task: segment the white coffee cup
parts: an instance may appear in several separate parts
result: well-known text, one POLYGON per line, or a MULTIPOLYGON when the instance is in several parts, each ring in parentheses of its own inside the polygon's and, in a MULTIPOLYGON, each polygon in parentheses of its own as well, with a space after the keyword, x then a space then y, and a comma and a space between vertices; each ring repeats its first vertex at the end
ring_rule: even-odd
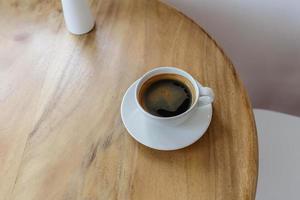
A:
POLYGON ((198 82, 188 73, 180 69, 173 67, 160 67, 150 70, 142 76, 138 81, 135 91, 135 99, 139 109, 146 116, 149 121, 157 123, 162 123, 165 125, 178 125, 186 120, 191 117, 194 111, 200 107, 212 103, 214 100, 214 94, 212 89, 208 87, 204 87, 198 82), (195 99, 189 109, 182 113, 178 115, 170 117, 164 117, 156 116, 148 112, 143 108, 138 99, 139 99, 138 95, 143 84, 149 79, 154 76, 158 75, 161 74, 176 74, 182 76, 188 80, 189 80, 193 87, 194 91, 195 99))

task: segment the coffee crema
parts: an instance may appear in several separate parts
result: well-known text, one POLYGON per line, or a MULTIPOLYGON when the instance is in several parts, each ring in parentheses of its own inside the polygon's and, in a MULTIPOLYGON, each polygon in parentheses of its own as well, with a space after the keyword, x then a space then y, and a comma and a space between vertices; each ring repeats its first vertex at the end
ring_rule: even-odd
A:
POLYGON ((160 74, 152 77, 143 83, 139 91, 138 95, 138 99, 140 104, 146 112, 156 116, 163 117, 171 117, 179 115, 183 113, 189 109, 194 102, 195 96, 195 91, 191 82, 186 78, 180 75, 176 74, 160 74))

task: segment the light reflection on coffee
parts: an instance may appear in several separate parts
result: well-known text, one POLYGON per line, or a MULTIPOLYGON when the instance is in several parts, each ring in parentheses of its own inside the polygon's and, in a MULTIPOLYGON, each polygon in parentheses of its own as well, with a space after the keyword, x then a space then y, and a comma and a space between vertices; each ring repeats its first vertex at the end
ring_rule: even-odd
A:
POLYGON ((144 110, 153 115, 161 117, 171 117, 179 115, 183 113, 189 109, 193 103, 195 98, 194 99, 195 92, 193 87, 190 81, 184 77, 177 74, 159 74, 148 79, 141 87, 139 91, 138 98, 139 102, 144 109, 144 110))

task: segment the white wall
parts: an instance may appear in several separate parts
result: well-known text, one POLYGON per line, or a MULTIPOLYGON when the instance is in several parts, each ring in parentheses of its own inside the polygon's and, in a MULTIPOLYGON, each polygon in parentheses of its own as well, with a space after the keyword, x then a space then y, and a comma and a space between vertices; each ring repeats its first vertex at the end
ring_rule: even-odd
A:
POLYGON ((247 88, 254 106, 288 112, 294 114, 300 114, 300 0, 214 0, 164 0, 162 1, 175 7, 196 21, 209 33, 214 37, 233 62, 247 88), (288 99, 289 95, 294 98, 288 99))

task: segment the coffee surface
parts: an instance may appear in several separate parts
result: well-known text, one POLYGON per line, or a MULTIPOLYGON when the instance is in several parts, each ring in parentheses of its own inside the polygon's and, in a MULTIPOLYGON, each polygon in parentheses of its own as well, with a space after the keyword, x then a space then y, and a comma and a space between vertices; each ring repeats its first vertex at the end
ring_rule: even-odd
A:
POLYGON ((143 108, 148 112, 156 116, 163 117, 171 117, 182 114, 189 109, 192 103, 192 94, 189 86, 183 81, 185 78, 181 76, 177 75, 168 74, 166 75, 158 75, 150 79, 144 83, 140 91, 140 102, 143 108))

